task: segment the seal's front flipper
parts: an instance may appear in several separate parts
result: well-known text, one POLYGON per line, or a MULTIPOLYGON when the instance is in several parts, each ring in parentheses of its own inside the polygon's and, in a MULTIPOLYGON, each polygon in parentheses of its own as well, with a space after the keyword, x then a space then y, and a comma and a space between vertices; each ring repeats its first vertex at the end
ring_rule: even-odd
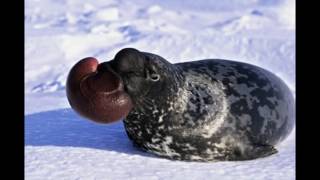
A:
POLYGON ((228 160, 234 161, 247 160, 251 160, 259 158, 261 158, 269 156, 278 152, 273 146, 269 145, 251 145, 251 147, 247 148, 243 151, 242 152, 239 148, 235 148, 233 152, 229 157, 228 160))
POLYGON ((252 150, 247 152, 248 159, 252 159, 265 157, 269 156, 273 154, 275 154, 279 151, 276 148, 271 145, 253 145, 252 149, 250 149, 252 150))
POLYGON ((247 145, 246 148, 240 147, 235 147, 231 150, 227 151, 230 152, 222 159, 225 160, 234 161, 251 160, 259 158, 261 158, 269 156, 278 152, 272 145, 260 145, 254 144, 255 145, 250 144, 252 145, 247 145))

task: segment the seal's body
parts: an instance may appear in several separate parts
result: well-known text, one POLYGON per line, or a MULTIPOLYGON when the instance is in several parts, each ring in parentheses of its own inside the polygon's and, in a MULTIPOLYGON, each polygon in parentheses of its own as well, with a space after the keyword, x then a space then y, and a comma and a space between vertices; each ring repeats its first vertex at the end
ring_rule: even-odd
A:
POLYGON ((112 122, 125 116, 124 123, 126 132, 135 145, 149 152, 172 159, 191 161, 247 160, 267 156, 277 152, 274 146, 290 134, 295 122, 295 116, 294 99, 289 89, 284 82, 270 72, 256 66, 233 61, 214 59, 172 64, 160 56, 130 48, 126 48, 118 52, 112 61, 99 64, 92 58, 83 60, 76 65, 70 73, 67 84, 67 93, 71 106, 81 114, 97 122, 106 123, 112 122))
MULTIPOLYGON (((244 160, 267 156, 277 152, 273 146, 288 136, 294 125, 294 101, 289 89, 279 78, 267 71, 258 67, 240 62, 213 59, 174 64, 164 64, 170 67, 167 76, 175 76, 160 90, 156 90, 156 94, 147 94, 138 101, 138 105, 132 110, 124 121, 127 134, 136 145, 148 151, 166 157, 180 160, 203 161, 226 160, 244 160)), ((161 57, 147 53, 150 59, 163 60, 161 57)))

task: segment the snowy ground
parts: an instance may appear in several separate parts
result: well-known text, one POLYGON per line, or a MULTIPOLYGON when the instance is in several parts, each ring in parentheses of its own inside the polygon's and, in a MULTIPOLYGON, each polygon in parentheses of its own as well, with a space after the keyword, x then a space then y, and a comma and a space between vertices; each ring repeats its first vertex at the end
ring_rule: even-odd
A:
POLYGON ((190 0, 179 1, 161 0, 138 0, 134 1, 114 0, 97 0, 93 1, 75 0, 25 0, 25 7, 25 123, 25 179, 152 179, 278 179, 295 179, 295 130, 287 140, 278 147, 279 153, 270 157, 251 161, 236 162, 196 163, 172 161, 141 152, 133 147, 126 136, 121 122, 109 125, 100 125, 83 119, 72 111, 65 96, 65 82, 67 74, 73 64, 84 57, 93 56, 103 62, 112 59, 116 52, 125 47, 133 47, 140 50, 158 54, 173 62, 178 62, 209 58, 222 58, 246 62, 263 67, 283 78, 295 95, 295 2, 291 0, 226 0, 222 1, 190 0))

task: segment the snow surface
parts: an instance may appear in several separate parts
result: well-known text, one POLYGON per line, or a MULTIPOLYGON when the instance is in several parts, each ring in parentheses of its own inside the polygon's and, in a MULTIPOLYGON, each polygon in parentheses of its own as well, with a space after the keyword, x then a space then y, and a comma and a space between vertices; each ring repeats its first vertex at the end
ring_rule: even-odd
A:
POLYGON ((122 122, 106 125, 95 124, 80 117, 71 110, 65 95, 66 77, 72 65, 84 57, 93 56, 103 62, 112 59, 116 52, 125 47, 133 47, 143 51, 159 54, 173 63, 178 62, 211 58, 228 59, 251 63, 266 68, 284 79, 295 95, 295 0, 214 0, 210 1, 202 0, 137 0, 133 1, 115 0, 97 0, 93 1, 77 0, 25 0, 25 7, 25 179, 34 179, 151 179, 256 179, 295 179, 295 130, 288 139, 277 147, 279 153, 272 156, 251 161, 206 163, 186 162, 173 161, 157 157, 134 148, 125 133, 122 122))

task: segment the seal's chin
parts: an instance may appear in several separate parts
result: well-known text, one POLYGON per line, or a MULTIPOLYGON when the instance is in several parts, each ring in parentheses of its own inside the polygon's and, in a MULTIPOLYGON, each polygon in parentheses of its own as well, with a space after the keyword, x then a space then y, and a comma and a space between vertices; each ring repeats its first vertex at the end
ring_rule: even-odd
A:
POLYGON ((66 91, 68 100, 71 106, 76 112, 85 117, 96 122, 103 123, 110 123, 122 119, 127 116, 132 108, 132 102, 130 97, 124 90, 122 81, 119 75, 118 75, 106 64, 99 64, 95 58, 90 57, 82 60, 73 66, 67 78, 66 91))

